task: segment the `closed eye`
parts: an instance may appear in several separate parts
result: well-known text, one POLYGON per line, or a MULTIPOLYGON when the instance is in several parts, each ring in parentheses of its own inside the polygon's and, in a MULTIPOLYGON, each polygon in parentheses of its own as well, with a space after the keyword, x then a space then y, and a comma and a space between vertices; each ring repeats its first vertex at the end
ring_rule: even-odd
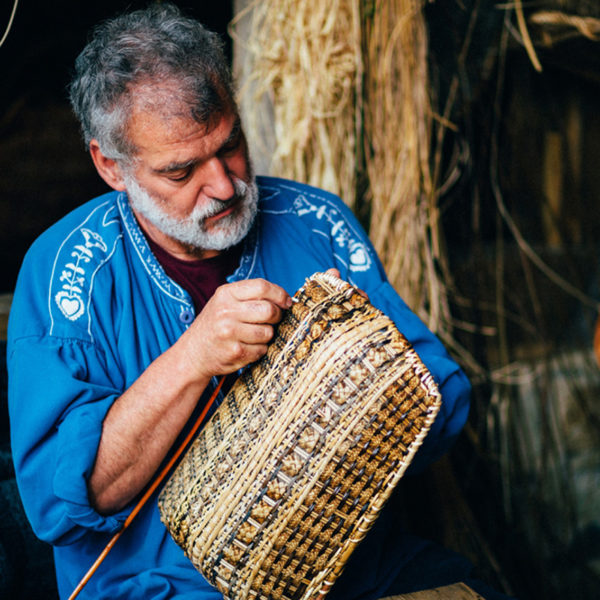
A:
POLYGON ((191 176, 192 170, 190 167, 185 169, 167 173, 164 175, 171 181, 178 182, 182 182, 187 180, 191 176))

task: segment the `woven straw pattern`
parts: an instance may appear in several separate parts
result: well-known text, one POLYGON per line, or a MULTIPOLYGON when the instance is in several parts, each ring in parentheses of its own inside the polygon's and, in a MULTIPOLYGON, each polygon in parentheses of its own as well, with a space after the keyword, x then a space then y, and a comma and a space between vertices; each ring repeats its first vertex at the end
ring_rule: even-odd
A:
POLYGON ((241 377, 187 452, 158 499, 162 518, 173 537, 199 571, 229 599, 298 600, 326 594, 357 544, 363 539, 424 438, 442 403, 433 379, 405 338, 398 332, 393 323, 348 284, 328 274, 315 274, 295 296, 295 302, 279 325, 278 332, 265 357, 241 377))

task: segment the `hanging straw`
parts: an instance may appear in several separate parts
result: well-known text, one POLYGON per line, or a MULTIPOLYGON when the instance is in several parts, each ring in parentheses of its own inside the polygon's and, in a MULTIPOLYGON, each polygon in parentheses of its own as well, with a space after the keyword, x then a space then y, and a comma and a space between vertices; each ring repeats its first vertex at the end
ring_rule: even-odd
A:
POLYGON ((366 166, 369 182, 369 197, 372 207, 370 236, 386 268, 389 278, 411 307, 421 313, 428 312, 429 325, 436 330, 440 328, 446 293, 434 267, 434 262, 440 259, 440 250, 437 206, 429 164, 431 109, 428 91, 429 83, 427 71, 427 37, 421 2, 417 0, 383 0, 375 3, 373 15, 365 20, 366 33, 365 64, 365 108, 366 166))
POLYGON ((360 101, 361 66, 359 1, 355 0, 335 0, 331 2, 317 2, 313 0, 263 0, 252 2, 236 16, 231 26, 232 35, 244 53, 244 64, 240 67, 242 80, 240 102, 251 150, 259 163, 267 165, 270 174, 293 179, 321 187, 339 195, 352 207, 355 199, 357 136, 361 124, 356 112, 360 101))

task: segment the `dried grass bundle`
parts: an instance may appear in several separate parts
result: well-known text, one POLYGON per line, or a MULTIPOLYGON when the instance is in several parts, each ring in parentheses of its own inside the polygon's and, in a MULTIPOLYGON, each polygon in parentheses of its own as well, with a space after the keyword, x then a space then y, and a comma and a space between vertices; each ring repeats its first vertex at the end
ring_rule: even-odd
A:
POLYGON ((329 2, 310 0, 255 0, 239 12, 232 24, 231 33, 244 52, 244 63, 237 68, 241 77, 240 102, 252 152, 271 174, 294 179, 324 188, 342 197, 353 207, 355 195, 357 128, 356 108, 359 103, 361 71, 359 2, 355 0, 333 0, 329 2))
POLYGON ((372 15, 365 18, 365 109, 366 167, 369 183, 368 196, 372 206, 370 236, 386 268, 390 280, 411 306, 422 313, 427 311, 429 324, 435 330, 440 330, 445 299, 445 291, 434 269, 434 260, 440 258, 438 215, 430 168, 430 138, 431 110, 428 92, 427 51, 426 29, 420 0, 381 0, 375 3, 372 15))

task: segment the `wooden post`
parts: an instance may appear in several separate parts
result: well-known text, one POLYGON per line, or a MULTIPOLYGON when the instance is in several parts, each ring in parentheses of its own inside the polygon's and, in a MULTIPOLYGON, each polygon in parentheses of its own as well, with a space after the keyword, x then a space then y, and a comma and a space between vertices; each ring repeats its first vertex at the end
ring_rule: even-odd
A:
POLYGON ((557 225, 562 217, 563 185, 563 145, 562 134, 557 131, 549 131, 545 134, 543 173, 543 186, 546 203, 543 208, 542 223, 547 244, 552 247, 559 248, 562 244, 562 238, 560 230, 557 225))

